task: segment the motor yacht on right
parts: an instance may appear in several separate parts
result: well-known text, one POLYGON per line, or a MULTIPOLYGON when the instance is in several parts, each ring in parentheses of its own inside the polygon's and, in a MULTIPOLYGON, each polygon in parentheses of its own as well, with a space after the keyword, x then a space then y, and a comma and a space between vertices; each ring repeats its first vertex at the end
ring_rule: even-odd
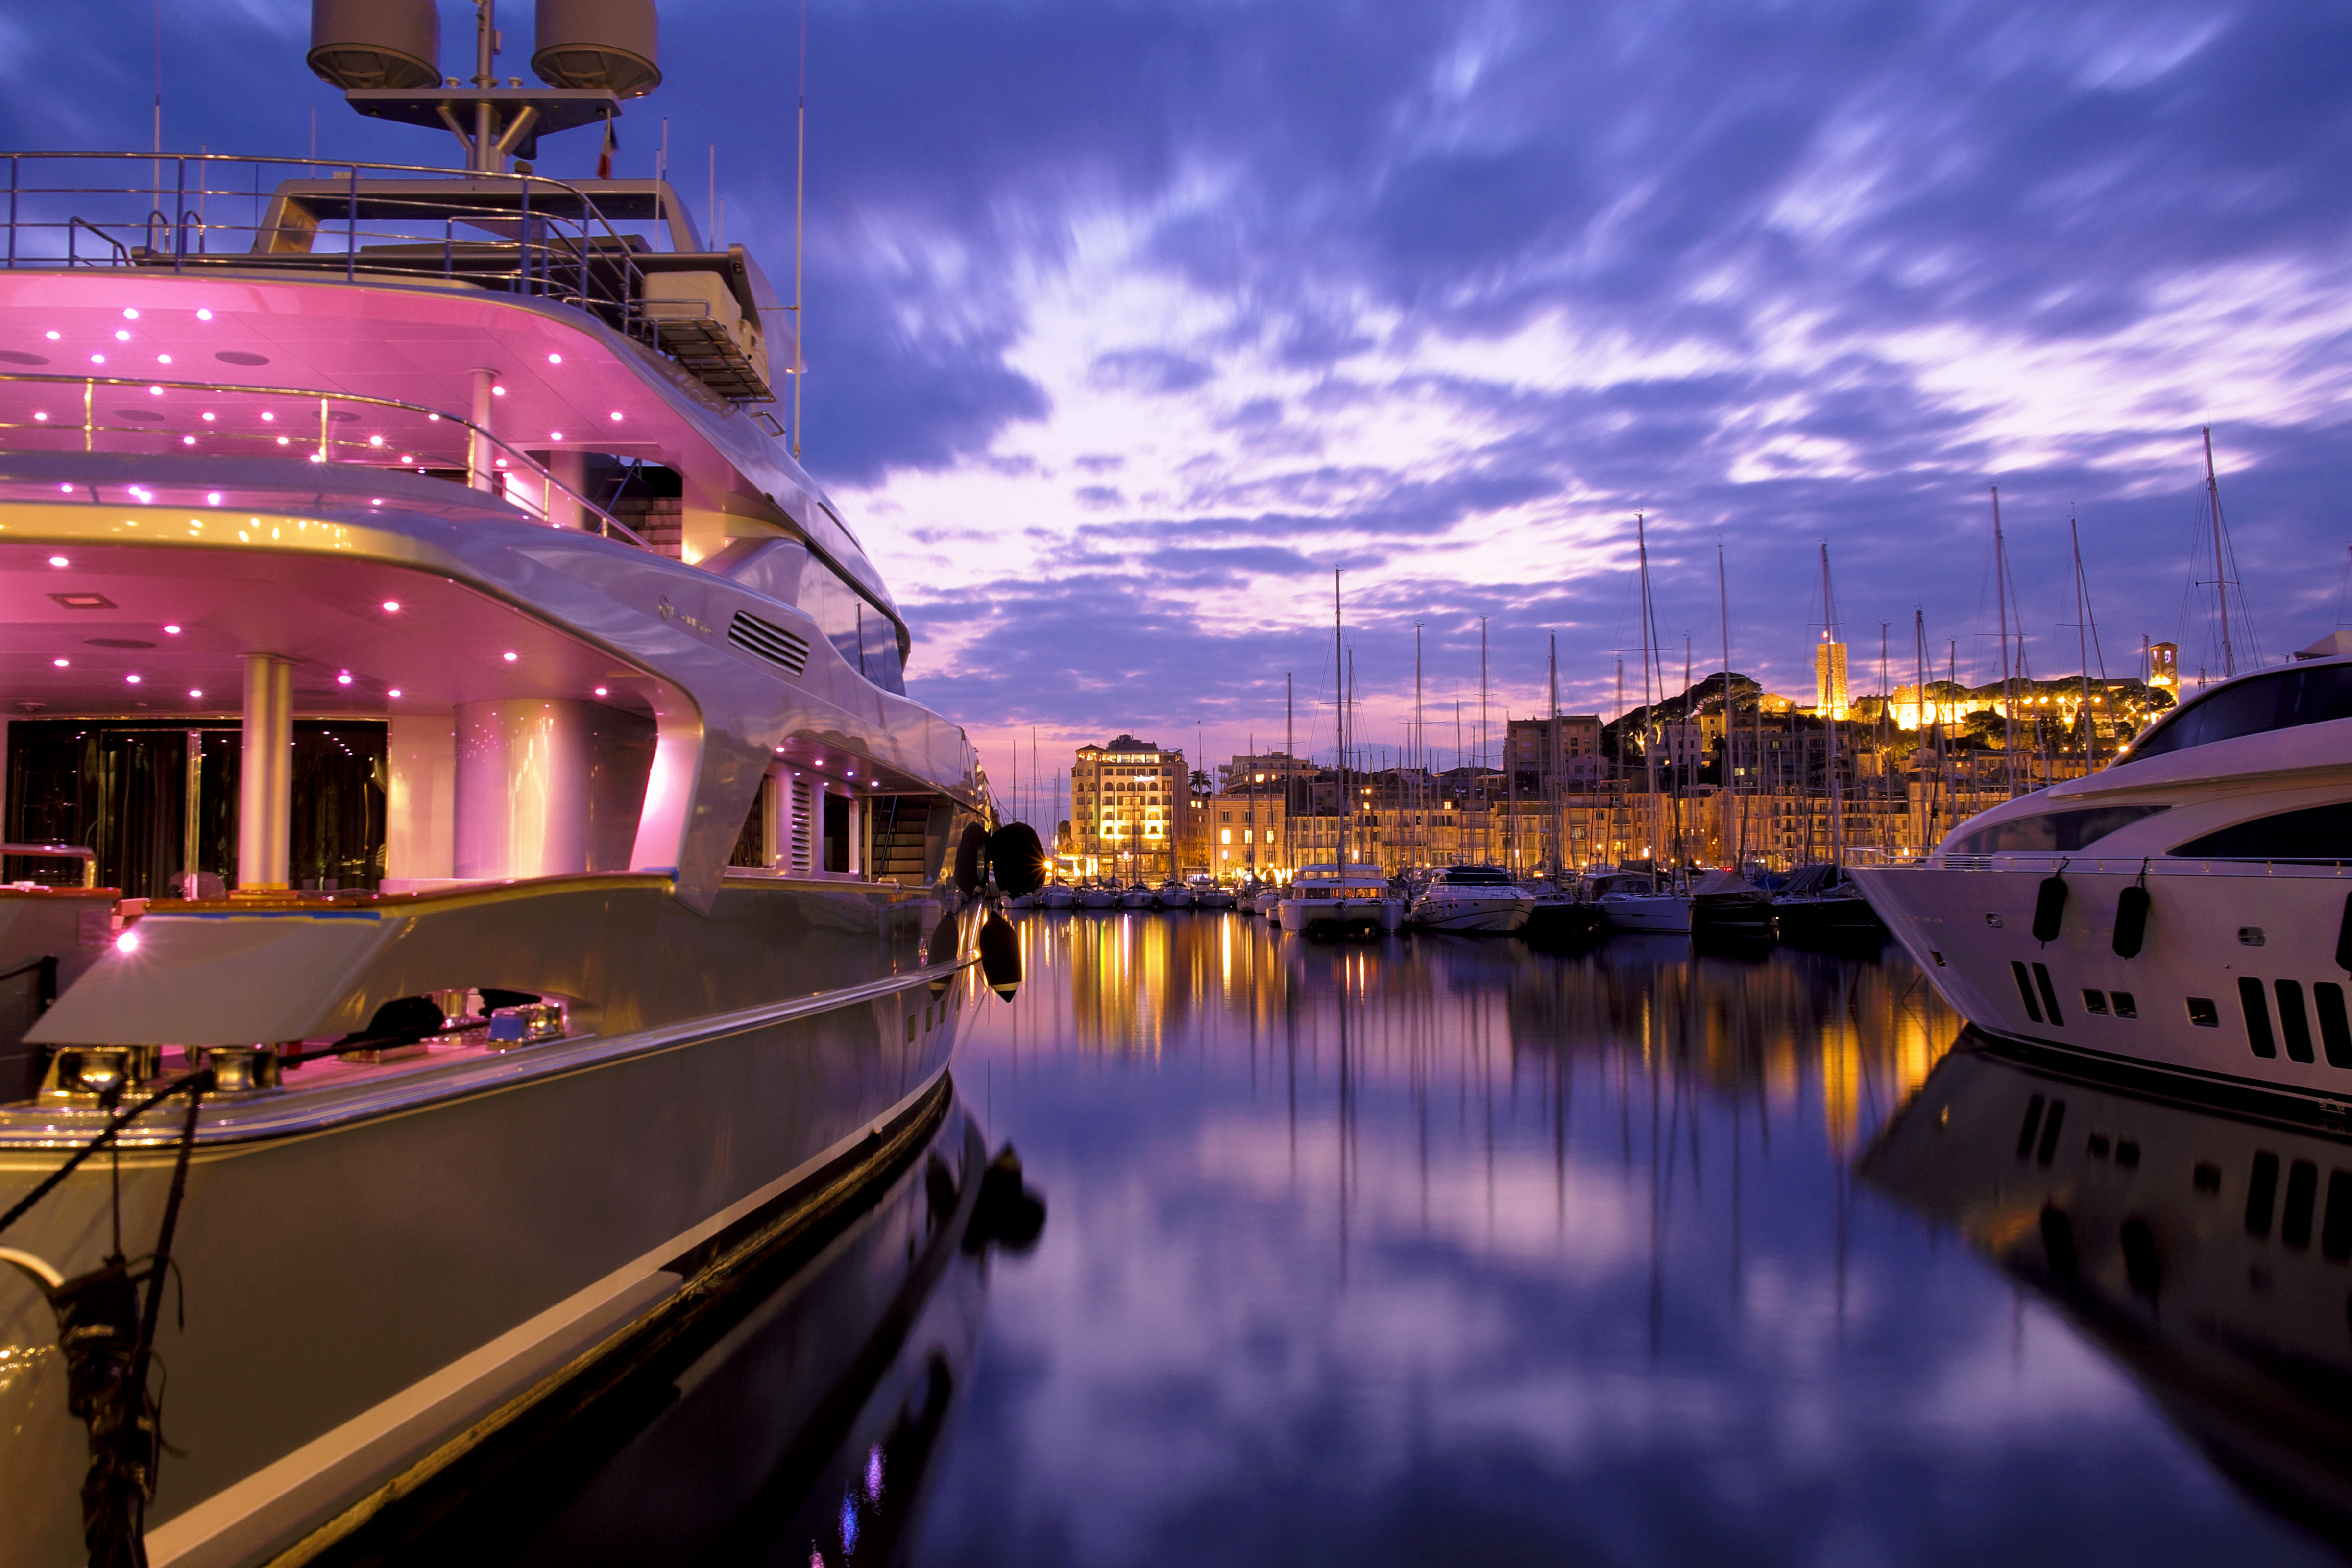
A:
POLYGON ((1462 865, 1444 868, 1411 904, 1405 918, 1409 923, 1425 929, 1454 932, 1502 934, 1521 930, 1536 904, 1535 894, 1517 883, 1504 867, 1489 865, 1462 865))
POLYGON ((2102 771, 2007 801, 1960 824, 1924 860, 1854 864, 1852 873, 1865 896, 1946 998, 1979 1028, 2028 1058, 2051 1051, 2216 1089, 2284 1092, 2305 1101, 2305 1113, 2337 1119, 2352 1097, 2352 1032, 2344 993, 2352 965, 2352 637, 2339 632, 2297 655, 2297 664, 2232 679, 2183 702, 2102 771))

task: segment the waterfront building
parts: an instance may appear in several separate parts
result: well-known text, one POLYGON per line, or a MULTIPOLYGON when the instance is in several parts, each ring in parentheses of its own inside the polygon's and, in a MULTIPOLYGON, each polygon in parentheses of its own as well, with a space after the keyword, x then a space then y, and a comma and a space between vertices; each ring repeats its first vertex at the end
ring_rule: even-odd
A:
POLYGON ((1271 751, 1261 754, 1238 754, 1217 768, 1217 793, 1230 793, 1252 787, 1271 788, 1278 791, 1286 780, 1312 779, 1323 770, 1309 759, 1294 757, 1285 751, 1271 751))
POLYGON ((1287 872, 1287 814, 1281 791, 1245 789, 1239 792, 1220 793, 1204 799, 1207 870, 1222 880, 1255 876, 1263 878, 1287 872))
POLYGON ((1089 745, 1078 748, 1071 772, 1073 837, 1071 850, 1079 874, 1159 878, 1176 874, 1178 823, 1189 809, 1191 795, 1184 755, 1123 733, 1106 746, 1089 745))
POLYGON ((2150 644, 2147 682, 2149 686, 2176 697, 2179 690, 2178 645, 2168 641, 2150 644))
POLYGON ((1519 791, 1547 792, 1556 783, 1566 789, 1590 789, 1607 776, 1608 766, 1601 753, 1602 720, 1596 715, 1560 715, 1557 720, 1558 738, 1555 746, 1554 721, 1549 717, 1508 720, 1504 759, 1506 771, 1517 775, 1519 791))

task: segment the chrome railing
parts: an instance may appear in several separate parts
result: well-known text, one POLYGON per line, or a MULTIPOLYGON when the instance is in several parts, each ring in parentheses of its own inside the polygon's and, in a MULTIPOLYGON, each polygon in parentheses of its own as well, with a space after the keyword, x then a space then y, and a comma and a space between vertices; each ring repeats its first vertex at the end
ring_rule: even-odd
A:
POLYGON ((386 275, 453 281, 574 305, 650 345, 658 340, 643 307, 645 273, 634 258, 652 249, 645 235, 622 232, 589 193, 567 183, 531 174, 467 172, 425 165, 232 155, 105 152, 0 152, 6 164, 5 264, 8 267, 101 267, 206 271, 228 266, 340 274, 347 280, 386 275), (106 171, 141 170, 145 180, 111 181, 106 171))
POLYGON ((284 457, 454 478, 502 498, 538 521, 583 528, 647 549, 653 547, 614 516, 497 434, 457 415, 395 399, 205 382, 0 372, 0 444, 16 451, 104 453, 152 456, 243 455, 284 457))

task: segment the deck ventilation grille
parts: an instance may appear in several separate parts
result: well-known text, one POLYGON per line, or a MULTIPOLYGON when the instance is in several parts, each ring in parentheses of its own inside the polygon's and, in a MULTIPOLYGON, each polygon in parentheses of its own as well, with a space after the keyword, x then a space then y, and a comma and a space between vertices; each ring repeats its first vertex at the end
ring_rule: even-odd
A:
POLYGON ((740 611, 735 613, 729 630, 729 642, 799 676, 804 671, 810 645, 803 639, 763 619, 740 611))

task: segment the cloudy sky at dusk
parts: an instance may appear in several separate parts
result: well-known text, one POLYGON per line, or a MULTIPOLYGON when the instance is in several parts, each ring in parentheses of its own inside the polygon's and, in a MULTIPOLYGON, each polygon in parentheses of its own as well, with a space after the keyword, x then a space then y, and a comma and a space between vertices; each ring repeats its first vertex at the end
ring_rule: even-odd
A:
MULTIPOLYGON (((2262 653, 2273 660, 2338 623, 2352 534, 2345 409, 2352 10, 2339 5, 1428 4, 1424 1, 814 0, 810 14, 807 464, 860 531, 916 627, 915 693, 971 727, 1003 785, 1006 741, 1035 724, 1047 756, 1121 728, 1216 755, 1282 735, 1284 672, 1296 672, 1302 744, 1328 736, 1330 570, 1345 568, 1364 736, 1394 746, 1410 708, 1413 625, 1423 623, 1433 743, 1453 751, 1452 702, 1476 706, 1478 616, 1486 616, 1497 715, 1539 705, 1547 637, 1558 635, 1564 706, 1611 711, 1619 654, 1638 699, 1633 517, 1648 516, 1660 629, 1678 685, 1686 634, 1700 672, 1721 665, 1715 552, 1727 559, 1734 666, 1808 693, 1823 540, 1860 688, 1874 685, 1881 622, 1907 669, 1914 610, 1965 680, 1998 676, 1987 486, 2000 484, 2035 675, 2078 669, 2066 518, 2077 517, 2109 673, 2136 674, 2142 636, 2181 641, 2184 666, 2218 665, 2193 566, 2208 423, 2262 653)), ((678 183, 698 205, 714 140, 729 233, 790 274, 794 9, 676 0, 663 7, 666 87, 624 120, 621 172, 646 174, 667 115, 678 183)), ((309 8, 296 0, 172 0, 165 20, 165 144, 278 154, 305 148, 314 104, 323 155, 441 160, 455 143, 356 119, 301 67, 309 8)), ((109 2, 0 16, 10 145, 145 147, 153 85, 152 5, 109 2)), ((596 150, 579 137, 543 144, 541 172, 586 173, 596 150)), ((507 74, 528 71, 529 7, 509 0, 507 74)), ((468 7, 445 3, 448 71, 468 7)))

